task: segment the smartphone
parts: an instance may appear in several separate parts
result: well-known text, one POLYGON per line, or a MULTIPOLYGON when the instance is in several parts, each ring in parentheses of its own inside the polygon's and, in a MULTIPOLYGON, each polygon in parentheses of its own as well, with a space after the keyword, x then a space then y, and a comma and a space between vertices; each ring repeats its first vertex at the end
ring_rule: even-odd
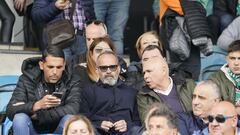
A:
POLYGON ((54 92, 53 91, 52 96, 54 96, 60 99, 62 98, 63 92, 54 92))

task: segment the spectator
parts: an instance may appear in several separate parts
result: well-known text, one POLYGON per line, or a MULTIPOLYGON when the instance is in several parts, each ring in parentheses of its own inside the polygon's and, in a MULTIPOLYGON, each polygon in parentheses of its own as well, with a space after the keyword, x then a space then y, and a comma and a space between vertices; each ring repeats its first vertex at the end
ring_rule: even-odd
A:
POLYGON ((216 83, 219 87, 221 91, 221 93, 223 100, 229 101, 233 103, 236 107, 238 114, 240 114, 240 81, 239 77, 240 73, 240 40, 236 40, 230 44, 228 49, 228 53, 226 57, 227 63, 221 67, 221 69, 215 73, 209 76, 209 79, 216 83))
MULTIPOLYGON (((208 15, 208 19, 212 33, 214 37, 214 41, 216 41, 222 32, 234 19, 237 15, 237 7, 238 1, 236 0, 212 0, 213 2, 213 12, 209 17, 208 15)), ((213 42, 215 43, 217 42, 213 42)))
MULTIPOLYGON (((142 34, 138 39, 136 43, 136 47, 138 55, 138 56, 141 60, 142 53, 145 48, 151 45, 154 45, 159 46, 160 51, 161 49, 161 54, 163 57, 167 57, 165 56, 165 52, 159 38, 158 37, 157 33, 153 31, 149 31, 142 34)), ((130 63, 130 66, 128 67, 127 78, 126 80, 127 84, 137 89, 141 89, 143 87, 144 83, 144 81, 142 71, 142 65, 140 61, 138 62, 134 62, 130 63)))
POLYGON ((76 115, 72 117, 65 123, 63 131, 63 135, 85 135, 83 134, 88 135, 95 135, 94 132, 91 122, 84 116, 82 115, 76 115))
MULTIPOLYGON (((95 15, 93 5, 93 0, 76 0, 74 13, 72 18, 75 30, 76 30, 76 40, 74 44, 71 47, 64 49, 65 54, 67 59, 72 56, 75 55, 83 53, 87 50, 86 49, 85 39, 83 35, 83 31, 85 27, 87 21, 95 19, 95 15)), ((41 24, 45 25, 58 19, 70 19, 70 13, 71 9, 70 2, 69 0, 59 0, 55 1, 43 0, 35 0, 33 5, 32 12, 32 17, 35 22, 41 24)), ((46 47, 47 45, 46 33, 43 33, 43 41, 45 44, 46 47)), ((72 4, 74 3, 73 1, 72 4)))
POLYGON ((119 55, 123 55, 124 51, 124 46, 123 41, 124 35, 123 37, 125 27, 128 19, 128 13, 130 4, 130 0, 111 0, 113 1, 105 0, 94 0, 94 7, 96 15, 96 17, 98 20, 102 20, 106 24, 108 29, 108 33, 115 46, 116 50, 119 55))
POLYGON ((147 131, 145 131, 143 135, 177 135, 179 134, 177 130, 177 117, 175 113, 164 104, 158 103, 154 103, 151 108, 148 112, 146 119, 145 118, 145 123, 147 131))
POLYGON ((8 6, 5 0, 1 0, 0 3, 0 18, 1 22, 0 33, 0 44, 1 42, 4 43, 11 43, 12 35, 13 28, 15 20, 15 17, 11 10, 8 6))
POLYGON ((86 63, 80 63, 75 67, 74 68, 74 75, 80 79, 81 81, 82 79, 82 87, 84 87, 86 85, 93 84, 91 83, 96 83, 99 79, 96 69, 96 60, 99 54, 100 55, 102 52, 107 51, 111 51, 115 52, 115 49, 113 44, 109 38, 105 37, 103 38, 98 38, 94 39, 94 40, 90 46, 90 47, 87 53, 86 63))
POLYGON ((240 23, 240 17, 238 17, 232 21, 232 24, 231 22, 225 30, 224 28, 224 30, 218 39, 217 44, 218 46, 226 51, 227 51, 229 46, 232 42, 236 40, 240 40, 240 28, 238 27, 240 23))
MULTIPOLYGON (((106 25, 102 22, 98 20, 90 20, 92 21, 88 21, 85 29, 85 35, 84 35, 86 40, 87 50, 91 47, 90 46, 95 38, 102 38, 107 36, 107 30, 106 25)), ((73 60, 72 58, 72 62, 71 64, 75 65, 81 63, 86 63, 86 58, 87 52, 85 52, 79 55, 74 56, 73 60)))
POLYGON ((219 87, 212 81, 211 80, 207 80, 205 81, 199 82, 195 88, 193 94, 192 107, 193 109, 194 119, 199 129, 198 133, 199 132, 203 131, 202 130, 208 126, 208 116, 210 112, 212 107, 219 103, 221 99, 221 95, 219 87))
POLYGON ((237 124, 238 120, 237 113, 233 104, 229 102, 223 101, 217 104, 218 105, 213 106, 209 116, 208 117, 209 124, 207 128, 203 131, 203 135, 240 135, 240 130, 238 127, 237 129, 237 124))
POLYGON ((131 130, 138 118, 137 116, 136 95, 137 91, 125 85, 119 78, 120 68, 117 57, 113 52, 106 51, 100 54, 97 58, 96 64, 98 76, 99 76, 99 80, 96 84, 86 86, 82 94, 82 101, 81 105, 82 105, 80 113, 86 115, 91 121, 99 134, 103 135, 116 134, 130 135, 131 130))
POLYGON ((186 112, 193 110, 192 109, 191 105, 192 99, 192 92, 195 85, 194 81, 190 79, 181 78, 182 81, 177 80, 176 83, 169 75, 169 69, 165 59, 160 55, 159 50, 155 49, 151 50, 147 47, 143 52, 142 57, 143 71, 144 75, 144 79, 146 84, 138 93, 137 97, 138 105, 138 110, 142 124, 146 115, 146 111, 148 107, 154 103, 158 102, 167 104, 174 112, 178 114, 178 119, 181 120, 182 124, 179 124, 178 127, 180 133, 186 135, 191 134, 195 129, 194 125, 192 125, 192 119, 191 115, 186 112), (182 123, 188 123, 188 125, 184 124, 182 123))
POLYGON ((79 109, 80 95, 79 84, 77 80, 71 80, 71 76, 69 75, 65 66, 64 54, 63 51, 55 47, 51 46, 47 47, 43 54, 42 58, 31 58, 27 59, 23 62, 22 69, 23 74, 20 77, 16 88, 13 93, 12 97, 7 107, 7 115, 13 122, 13 131, 14 135, 27 135, 39 133, 56 133, 61 134, 64 126, 64 122, 71 116, 68 114, 74 114, 78 113, 79 109))

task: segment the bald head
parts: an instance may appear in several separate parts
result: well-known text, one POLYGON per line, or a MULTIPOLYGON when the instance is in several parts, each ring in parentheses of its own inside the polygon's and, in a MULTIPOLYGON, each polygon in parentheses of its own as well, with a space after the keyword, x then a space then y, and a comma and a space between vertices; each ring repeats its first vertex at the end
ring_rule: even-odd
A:
POLYGON ((209 116, 208 118, 209 122, 209 134, 214 135, 234 135, 236 131, 235 132, 237 125, 238 120, 237 115, 237 113, 235 107, 232 103, 225 101, 221 101, 223 102, 220 102, 214 106, 213 106, 209 116))
POLYGON ((227 115, 232 115, 230 116, 234 115, 237 115, 236 109, 234 105, 232 103, 225 101, 221 101, 223 102, 220 102, 214 106, 212 107, 211 114, 217 113, 227 115))
POLYGON ((88 25, 87 25, 85 30, 86 34, 85 32, 87 47, 89 48, 91 44, 92 43, 94 38, 98 38, 107 36, 107 30, 105 24, 101 23, 98 24, 97 22, 97 24, 93 23, 92 23, 88 25))

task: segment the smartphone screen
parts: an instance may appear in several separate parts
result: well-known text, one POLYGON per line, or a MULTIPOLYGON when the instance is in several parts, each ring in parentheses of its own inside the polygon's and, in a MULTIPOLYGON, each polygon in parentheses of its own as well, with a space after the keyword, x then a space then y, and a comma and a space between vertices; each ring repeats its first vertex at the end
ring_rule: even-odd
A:
POLYGON ((62 92, 53 92, 52 95, 56 97, 61 99, 63 94, 62 92))

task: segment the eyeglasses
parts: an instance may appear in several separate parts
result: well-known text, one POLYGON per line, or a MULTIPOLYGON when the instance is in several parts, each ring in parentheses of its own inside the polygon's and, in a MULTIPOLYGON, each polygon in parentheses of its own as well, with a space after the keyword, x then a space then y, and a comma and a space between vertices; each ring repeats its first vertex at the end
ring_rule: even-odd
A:
POLYGON ((218 115, 214 117, 215 116, 209 115, 208 118, 208 120, 210 123, 214 121, 214 119, 219 123, 224 123, 227 119, 232 118, 235 116, 230 116, 218 115))
POLYGON ((119 65, 110 65, 108 66, 101 66, 97 67, 99 68, 101 72, 107 72, 108 69, 112 72, 116 71, 118 66, 119 65))
POLYGON ((103 52, 110 51, 108 52, 112 52, 112 49, 110 48, 105 48, 99 47, 95 47, 94 49, 95 53, 99 54, 103 52))

